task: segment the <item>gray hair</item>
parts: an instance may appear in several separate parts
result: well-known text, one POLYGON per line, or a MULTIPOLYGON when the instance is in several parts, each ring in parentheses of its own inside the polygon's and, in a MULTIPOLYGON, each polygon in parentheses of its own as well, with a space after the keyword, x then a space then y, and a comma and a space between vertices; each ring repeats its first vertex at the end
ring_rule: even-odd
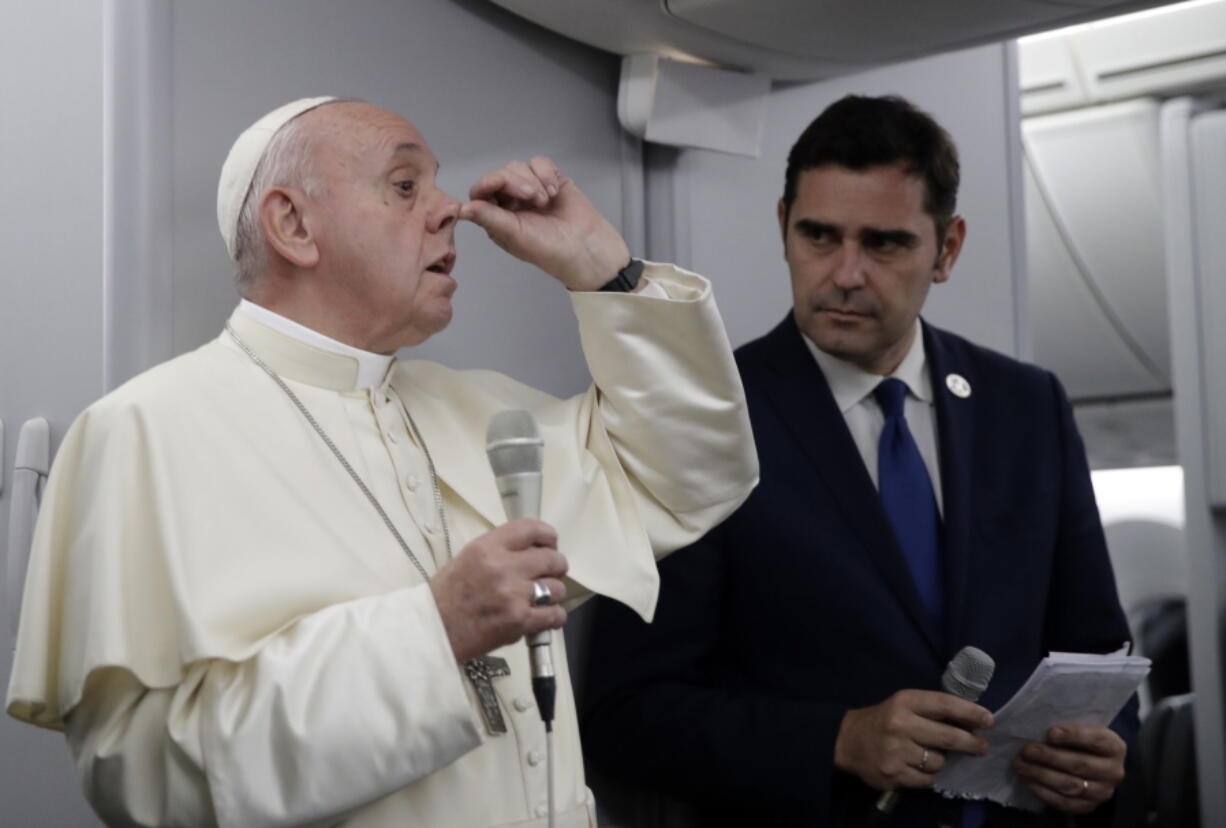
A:
MULTIPOLYGON (((239 294, 246 297, 251 289, 264 274, 268 264, 267 244, 259 216, 260 201, 269 189, 277 187, 295 187, 301 189, 310 199, 318 198, 326 194, 326 182, 316 173, 313 156, 314 139, 300 114, 281 127, 270 141, 260 161, 236 223, 236 284, 239 294)), ((355 99, 337 99, 321 105, 350 101, 355 99)))

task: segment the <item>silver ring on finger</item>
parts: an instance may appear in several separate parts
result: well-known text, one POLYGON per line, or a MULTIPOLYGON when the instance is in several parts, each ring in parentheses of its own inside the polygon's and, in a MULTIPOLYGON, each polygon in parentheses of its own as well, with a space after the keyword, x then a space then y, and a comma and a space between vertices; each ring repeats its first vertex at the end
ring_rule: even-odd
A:
POLYGON ((927 772, 927 765, 930 754, 928 748, 923 748, 922 756, 918 768, 922 772, 927 772))
POLYGON ((1080 780, 1082 786, 1080 791, 1075 795, 1078 797, 1084 797, 1088 794, 1089 788, 1089 781, 1084 778, 1080 780))
POLYGON ((542 581, 532 581, 532 597, 531 601, 532 605, 538 607, 550 604, 552 600, 552 595, 548 587, 542 581))

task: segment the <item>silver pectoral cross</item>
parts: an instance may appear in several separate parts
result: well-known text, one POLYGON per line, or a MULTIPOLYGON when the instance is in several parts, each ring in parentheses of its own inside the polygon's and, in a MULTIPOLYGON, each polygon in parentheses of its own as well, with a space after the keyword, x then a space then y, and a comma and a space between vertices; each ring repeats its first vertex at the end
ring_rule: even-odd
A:
POLYGON ((487 731, 491 735, 503 734, 507 732, 507 726, 501 711, 498 699, 492 684, 492 678, 510 675, 509 663, 504 659, 488 655, 483 656, 463 662, 464 670, 476 693, 480 704, 487 731))

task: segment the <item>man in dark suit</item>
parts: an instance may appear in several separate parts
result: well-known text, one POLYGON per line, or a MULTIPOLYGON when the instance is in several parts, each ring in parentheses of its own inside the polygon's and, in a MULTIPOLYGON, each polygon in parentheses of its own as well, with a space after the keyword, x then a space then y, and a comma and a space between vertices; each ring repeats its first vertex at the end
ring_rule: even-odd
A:
POLYGON ((761 485, 734 515, 698 543, 663 562, 659 611, 651 627, 611 602, 596 609, 582 717, 588 763, 603 774, 688 799, 703 812, 702 825, 865 825, 882 791, 902 791, 890 825, 1060 825, 1068 813, 1104 822, 1137 723, 1134 701, 1110 728, 1068 724, 1024 748, 1012 768, 1046 807, 1043 813, 945 800, 929 789, 948 752, 982 753, 987 743, 977 734, 1049 651, 1114 652, 1130 638, 1118 600, 1083 450, 1066 397, 1054 375, 969 343, 918 318, 929 288, 948 279, 966 236, 966 222, 955 214, 959 162, 951 138, 931 118, 902 99, 848 97, 831 106, 808 127, 791 151, 778 215, 794 294, 794 311, 771 332, 737 351, 761 462, 761 485), (975 645, 996 659, 995 674, 980 706, 937 690, 947 662, 963 645, 975 645))

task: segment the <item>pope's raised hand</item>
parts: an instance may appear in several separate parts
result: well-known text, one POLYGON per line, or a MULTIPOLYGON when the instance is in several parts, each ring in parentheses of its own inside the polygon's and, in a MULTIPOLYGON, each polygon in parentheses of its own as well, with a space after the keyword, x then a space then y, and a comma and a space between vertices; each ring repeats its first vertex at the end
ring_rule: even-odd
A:
POLYGON ((514 161, 500 169, 482 176, 470 190, 470 201, 461 207, 460 217, 481 226, 493 241, 512 255, 538 267, 575 291, 595 290, 611 280, 631 259, 628 247, 618 231, 596 209, 573 181, 563 175, 549 158, 537 155, 530 162, 514 161))
POLYGON ((567 573, 567 561, 557 550, 557 535, 553 528, 537 520, 524 518, 505 524, 468 543, 453 560, 442 566, 430 583, 447 636, 458 662, 477 657, 536 632, 562 627, 566 619, 566 611, 558 604, 565 599, 565 587, 561 579, 567 573), (533 581, 540 581, 551 593, 550 605, 534 606, 533 600, 533 581))

